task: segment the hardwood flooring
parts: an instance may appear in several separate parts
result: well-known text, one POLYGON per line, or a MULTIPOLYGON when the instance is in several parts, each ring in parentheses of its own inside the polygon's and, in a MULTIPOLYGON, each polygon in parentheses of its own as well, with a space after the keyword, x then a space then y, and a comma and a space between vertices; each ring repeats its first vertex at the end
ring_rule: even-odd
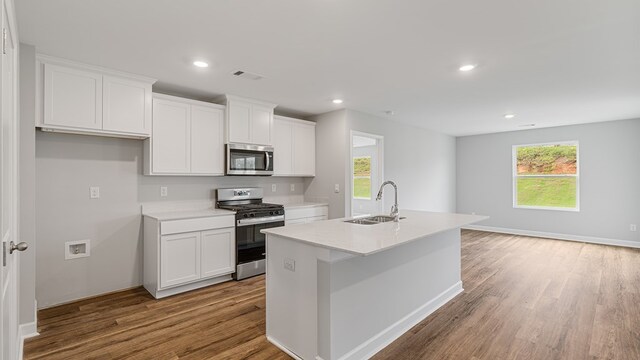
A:
MULTIPOLYGON (((474 231, 463 231, 462 274, 465 291, 376 355, 375 359, 523 359, 640 359, 640 250, 474 231)), ((141 288, 98 297, 40 311, 38 328, 41 335, 25 342, 25 359, 286 359, 290 358, 265 339, 265 277, 257 277, 240 282, 230 282, 156 301, 141 288)))

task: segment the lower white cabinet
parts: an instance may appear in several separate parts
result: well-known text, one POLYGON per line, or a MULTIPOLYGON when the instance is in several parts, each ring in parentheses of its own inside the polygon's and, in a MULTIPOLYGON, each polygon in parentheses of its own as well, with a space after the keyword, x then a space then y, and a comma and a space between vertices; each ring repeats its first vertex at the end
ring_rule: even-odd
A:
POLYGON ((328 220, 328 205, 319 205, 315 206, 285 207, 285 226, 290 225, 314 222, 317 221, 328 220))
POLYGON ((198 232, 184 234, 166 235, 161 237, 160 259, 160 287, 165 288, 186 283, 200 279, 201 269, 201 234, 198 232))
POLYGON ((228 280, 235 271, 235 215, 225 215, 212 217, 171 220, 162 220, 149 216, 144 216, 144 266, 143 279, 144 286, 156 299, 228 280))

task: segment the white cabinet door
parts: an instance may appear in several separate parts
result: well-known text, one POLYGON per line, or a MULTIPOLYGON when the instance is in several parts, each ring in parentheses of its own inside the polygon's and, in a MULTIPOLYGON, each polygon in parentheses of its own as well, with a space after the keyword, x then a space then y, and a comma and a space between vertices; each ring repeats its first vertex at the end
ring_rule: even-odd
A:
POLYGON ((228 118, 228 142, 245 143, 251 143, 251 115, 252 105, 247 102, 237 100, 233 100, 227 104, 228 118))
POLYGON ((139 134, 150 135, 151 129, 152 93, 151 84, 131 80, 108 76, 103 76, 103 130, 139 134))
POLYGON ((315 125, 310 125, 295 123, 293 129, 293 139, 294 143, 293 150, 293 169, 295 174, 304 176, 315 175, 315 125))
POLYGON ((87 129, 102 129, 102 75, 87 71, 80 70, 49 64, 44 64, 44 124, 87 129))
POLYGON ((195 174, 224 175, 224 114, 223 110, 199 106, 191 106, 191 173, 195 174))
POLYGON ((213 277, 233 273, 235 269, 235 228, 224 228, 215 230, 203 231, 201 234, 201 278, 213 277))
POLYGON ((191 139, 190 118, 190 105, 173 101, 158 99, 154 99, 153 102, 152 165, 154 173, 183 174, 190 172, 190 143, 191 139))
POLYGON ((164 288, 182 284, 200 279, 200 239, 201 235, 198 231, 194 233, 188 233, 172 235, 166 235, 161 237, 161 243, 160 254, 161 258, 160 265, 160 287, 164 288))
POLYGON ((275 116, 274 121, 274 139, 273 143, 274 149, 274 175, 287 176, 293 174, 293 123, 285 119, 281 119, 275 116))
POLYGON ((251 143, 261 145, 272 145, 273 117, 273 108, 253 104, 251 111, 251 143))

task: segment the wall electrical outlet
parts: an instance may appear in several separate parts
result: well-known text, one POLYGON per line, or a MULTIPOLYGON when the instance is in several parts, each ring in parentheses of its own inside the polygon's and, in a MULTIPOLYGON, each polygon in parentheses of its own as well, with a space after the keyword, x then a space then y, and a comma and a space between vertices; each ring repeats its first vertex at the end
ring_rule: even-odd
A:
POLYGON ((635 224, 630 224, 630 231, 634 232, 637 231, 637 225, 635 224))
POLYGON ((293 192, 295 191, 295 184, 290 184, 290 191, 293 192))
POLYGON ((168 195, 168 188, 165 186, 161 186, 160 189, 160 196, 163 197, 167 197, 168 195))
POLYGON ((277 188, 277 185, 276 184, 272 184, 271 186, 271 190, 272 192, 276 192, 277 188))
POLYGON ((334 187, 334 191, 335 193, 339 193, 340 191, 340 186, 339 184, 335 184, 334 187))
POLYGON ((91 199, 95 199, 100 198, 100 191, 99 187, 90 187, 90 197, 91 199))
POLYGON ((285 269, 290 271, 295 272, 295 260, 290 258, 285 258, 284 261, 284 267, 285 269))

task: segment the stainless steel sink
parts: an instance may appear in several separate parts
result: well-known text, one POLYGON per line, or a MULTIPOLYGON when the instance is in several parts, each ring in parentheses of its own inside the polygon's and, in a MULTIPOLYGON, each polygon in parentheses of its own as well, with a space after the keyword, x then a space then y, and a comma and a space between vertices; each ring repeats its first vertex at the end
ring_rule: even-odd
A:
MULTIPOLYGON (((386 215, 375 215, 377 216, 373 216, 360 218, 344 221, 346 222, 355 224, 368 225, 372 225, 387 222, 393 221, 394 217, 386 215)), ((398 219, 403 219, 406 217, 401 217, 398 219)))

